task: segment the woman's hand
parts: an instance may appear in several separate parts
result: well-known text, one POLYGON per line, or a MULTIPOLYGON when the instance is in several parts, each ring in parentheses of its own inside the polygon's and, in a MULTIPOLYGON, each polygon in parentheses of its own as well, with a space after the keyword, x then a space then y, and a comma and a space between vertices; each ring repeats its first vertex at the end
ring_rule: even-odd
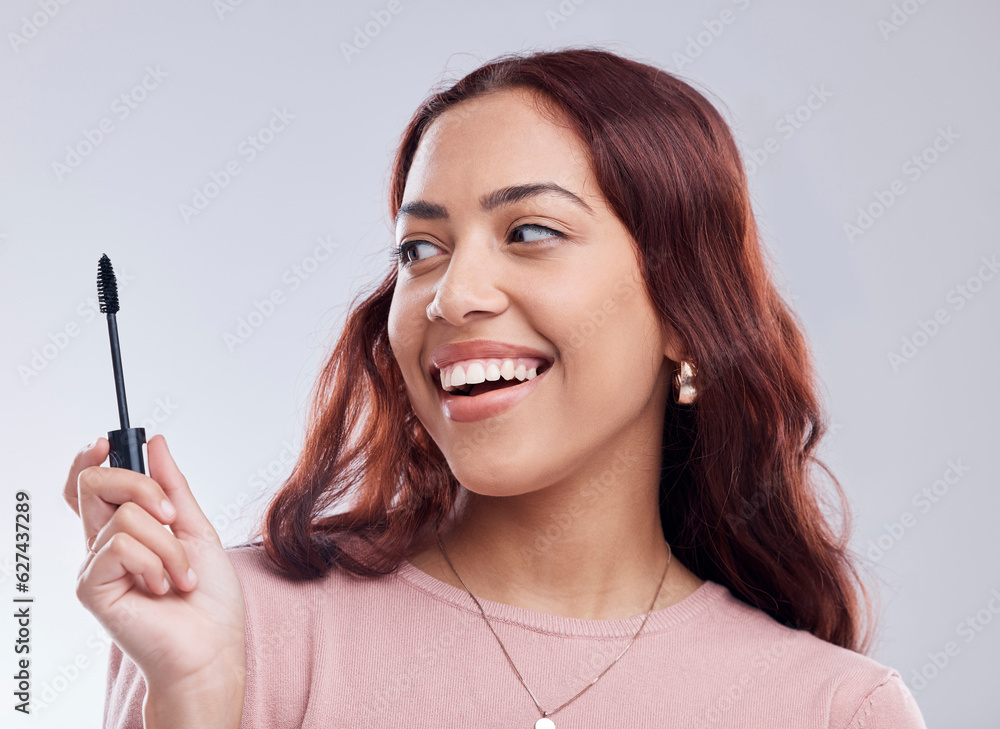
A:
POLYGON ((245 606, 241 583, 216 531, 197 503, 185 479, 170 454, 163 435, 156 435, 146 444, 150 477, 127 469, 99 467, 108 456, 109 442, 103 437, 76 455, 63 492, 65 499, 82 520, 85 538, 92 549, 79 571, 76 593, 79 600, 96 618, 143 673, 150 697, 182 702, 185 694, 200 703, 209 693, 229 697, 230 707, 220 714, 229 717, 234 710, 239 724, 246 678, 244 638, 245 606))

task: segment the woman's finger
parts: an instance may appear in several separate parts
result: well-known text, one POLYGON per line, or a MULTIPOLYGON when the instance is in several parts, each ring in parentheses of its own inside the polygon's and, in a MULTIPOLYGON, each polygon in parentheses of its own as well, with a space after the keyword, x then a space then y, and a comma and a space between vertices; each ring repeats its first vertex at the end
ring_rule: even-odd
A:
POLYGON ((78 477, 79 507, 84 530, 84 536, 88 543, 110 520, 121 504, 134 502, 164 523, 171 523, 176 516, 176 510, 159 484, 148 476, 128 469, 92 466, 82 470, 78 477))
POLYGON ((161 523, 135 502, 127 502, 120 505, 106 526, 99 531, 93 546, 93 552, 99 553, 102 547, 113 539, 116 534, 127 534, 155 554, 163 567, 177 586, 185 590, 193 589, 196 584, 196 576, 189 561, 187 553, 179 540, 165 529, 161 523))
POLYGON ((168 449, 166 441, 161 433, 153 436, 147 444, 150 475, 163 489, 170 501, 177 508, 177 518, 172 522, 171 527, 175 535, 187 534, 197 538, 221 544, 219 537, 211 523, 198 504, 185 478, 179 469, 168 449))
POLYGON ((89 610, 102 609, 99 603, 114 601, 131 587, 135 576, 140 576, 151 591, 161 595, 170 590, 162 563, 157 555, 127 533, 119 532, 113 536, 97 553, 78 577, 76 594, 81 603, 89 610), (123 586, 113 585, 124 578, 128 582, 123 586))
POLYGON ((75 457, 69 470, 63 493, 64 499, 77 515, 80 515, 78 491, 78 482, 79 474, 86 468, 98 466, 107 459, 110 448, 109 440, 100 436, 96 441, 80 450, 75 457))

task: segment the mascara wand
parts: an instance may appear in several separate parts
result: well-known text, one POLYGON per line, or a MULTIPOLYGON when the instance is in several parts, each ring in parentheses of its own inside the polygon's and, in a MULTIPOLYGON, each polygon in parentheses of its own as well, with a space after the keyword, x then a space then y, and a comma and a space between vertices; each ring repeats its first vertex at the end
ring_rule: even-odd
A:
POLYGON ((101 312, 107 315, 113 371, 114 376, 120 425, 120 429, 108 432, 111 466, 128 469, 145 474, 142 451, 142 444, 146 442, 145 431, 143 427, 133 428, 129 427, 129 422, 116 318, 116 314, 119 310, 117 283, 110 259, 104 253, 99 261, 97 281, 98 296, 101 312))

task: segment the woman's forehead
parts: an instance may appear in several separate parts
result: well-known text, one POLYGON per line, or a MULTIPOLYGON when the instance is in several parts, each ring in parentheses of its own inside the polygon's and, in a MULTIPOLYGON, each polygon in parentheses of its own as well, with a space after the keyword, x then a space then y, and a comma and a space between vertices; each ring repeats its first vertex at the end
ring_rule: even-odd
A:
POLYGON ((431 123, 423 135, 414 156, 413 165, 437 156, 490 156, 496 162, 504 158, 517 159, 521 164, 528 157, 544 161, 569 159, 574 162, 578 157, 587 158, 585 146, 568 124, 539 109, 533 99, 522 90, 512 89, 492 93, 462 102, 446 111, 431 123))
POLYGON ((598 189, 592 177, 588 153, 581 140, 566 125, 558 125, 536 112, 531 102, 519 94, 495 92, 487 97, 464 102, 435 120, 422 138, 408 172, 404 200, 462 196, 475 199, 500 187, 540 181, 557 184, 582 196, 591 195, 598 189), (470 107, 459 112, 459 108, 466 104, 470 107))

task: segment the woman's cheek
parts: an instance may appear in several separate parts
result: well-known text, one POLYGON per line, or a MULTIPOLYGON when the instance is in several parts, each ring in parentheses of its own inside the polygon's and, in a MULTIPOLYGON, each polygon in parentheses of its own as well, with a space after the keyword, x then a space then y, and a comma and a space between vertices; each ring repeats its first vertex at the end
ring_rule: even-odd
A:
POLYGON ((405 370, 405 364, 408 359, 417 360, 421 341, 424 335, 424 326, 420 318, 420 313, 415 307, 406 305, 403 301, 394 297, 389 313, 387 325, 390 346, 401 370, 405 370))

